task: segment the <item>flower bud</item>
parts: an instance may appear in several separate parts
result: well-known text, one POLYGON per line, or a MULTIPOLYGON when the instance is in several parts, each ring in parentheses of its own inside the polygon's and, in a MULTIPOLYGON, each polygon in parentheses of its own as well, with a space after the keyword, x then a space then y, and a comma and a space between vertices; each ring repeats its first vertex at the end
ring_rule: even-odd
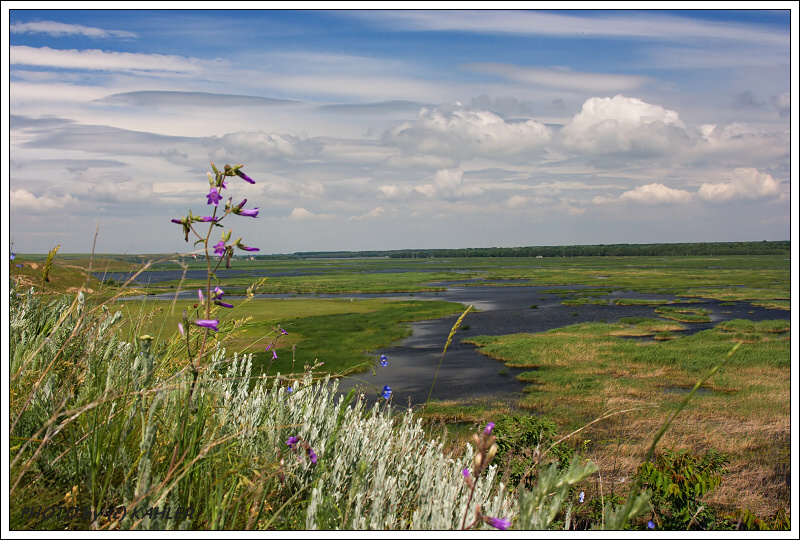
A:
POLYGON ((496 443, 492 443, 492 444, 488 451, 486 455, 486 465, 489 465, 492 461, 496 454, 498 449, 498 447, 496 443))

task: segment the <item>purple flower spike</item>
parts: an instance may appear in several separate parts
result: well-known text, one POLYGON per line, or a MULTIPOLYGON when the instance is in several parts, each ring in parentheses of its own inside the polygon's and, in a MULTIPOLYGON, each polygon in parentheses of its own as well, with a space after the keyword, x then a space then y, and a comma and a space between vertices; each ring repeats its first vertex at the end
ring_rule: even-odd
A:
POLYGON ((192 322, 198 326, 211 329, 215 331, 219 331, 218 325, 219 321, 218 319, 210 320, 199 319, 192 322))
POLYGON ((486 520, 488 524, 497 529, 502 530, 507 530, 511 524, 510 520, 505 519, 501 518, 489 517, 486 520))
POLYGON ((286 442, 286 444, 291 448, 289 449, 293 449, 295 444, 299 443, 299 437, 295 436, 291 436, 286 442))
POLYGON ((484 430, 484 433, 488 435, 490 435, 495 425, 493 422, 489 422, 486 426, 484 430))
POLYGON ((255 181, 253 180, 244 173, 239 170, 236 170, 235 173, 240 177, 246 181, 252 184, 255 184, 255 181))
POLYGON ((219 194, 216 188, 212 187, 207 197, 208 201, 207 204, 217 206, 219 202, 222 198, 219 194))

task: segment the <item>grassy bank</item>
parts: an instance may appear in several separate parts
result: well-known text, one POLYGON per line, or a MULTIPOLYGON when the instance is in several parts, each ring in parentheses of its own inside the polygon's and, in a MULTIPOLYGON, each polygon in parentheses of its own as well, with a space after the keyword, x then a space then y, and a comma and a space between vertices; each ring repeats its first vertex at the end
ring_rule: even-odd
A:
POLYGON ((575 442, 585 441, 588 454, 608 471, 605 482, 631 477, 639 463, 635 461, 665 418, 697 379, 736 343, 743 344, 722 371, 716 374, 694 399, 664 439, 665 446, 696 451, 711 449, 733 456, 726 480, 715 493, 713 501, 730 506, 743 506, 767 515, 788 504, 788 445, 790 430, 790 323, 786 321, 730 321, 690 336, 674 336, 667 340, 641 339, 671 331, 664 323, 646 320, 615 324, 597 323, 575 325, 543 333, 476 337, 468 340, 479 346, 481 352, 514 367, 527 368, 518 377, 529 384, 519 406, 554 420, 566 434, 610 413, 627 412, 610 417, 583 430, 575 442))

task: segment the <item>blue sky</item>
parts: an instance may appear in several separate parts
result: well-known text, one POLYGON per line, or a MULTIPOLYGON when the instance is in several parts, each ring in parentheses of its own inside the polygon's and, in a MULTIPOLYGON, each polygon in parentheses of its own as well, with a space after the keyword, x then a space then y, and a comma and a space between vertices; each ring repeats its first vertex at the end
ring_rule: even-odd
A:
POLYGON ((223 224, 264 253, 305 251, 711 241, 781 240, 790 238, 790 98, 792 38, 792 3, 768 3, 772 11, 582 10, 329 10, 31 10, 37 3, 11 2, 4 5, 4 35, 8 42, 8 181, 4 188, 10 238, 16 252, 41 253, 60 243, 62 252, 89 252, 97 228, 97 252, 191 252, 171 218, 210 214, 206 201, 208 163, 240 163, 257 184, 230 183, 227 195, 261 211, 257 219, 229 216, 223 224))

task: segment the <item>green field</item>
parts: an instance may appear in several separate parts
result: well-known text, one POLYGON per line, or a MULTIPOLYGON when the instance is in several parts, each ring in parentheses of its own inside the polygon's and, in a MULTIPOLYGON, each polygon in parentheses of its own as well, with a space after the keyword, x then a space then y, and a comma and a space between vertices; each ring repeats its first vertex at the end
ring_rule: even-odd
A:
MULTIPOLYGON (((666 446, 702 451, 712 449, 733 455, 726 480, 708 502, 727 507, 746 507, 764 516, 788 505, 788 485, 784 485, 790 429, 790 322, 733 320, 690 336, 680 336, 681 324, 708 321, 708 312, 662 301, 615 299, 617 305, 653 305, 655 317, 569 326, 543 333, 472 338, 482 353, 524 370, 518 377, 528 384, 525 396, 516 402, 500 399, 487 402, 433 403, 419 413, 430 420, 451 425, 451 433, 506 412, 522 411, 554 419, 563 435, 587 425, 567 441, 600 465, 609 483, 629 477, 657 427, 682 398, 682 394, 737 343, 743 345, 682 414, 663 441, 666 446)), ((488 257, 433 259, 342 259, 234 260, 234 270, 309 273, 260 280, 256 277, 211 281, 234 295, 259 282, 252 293, 415 292, 440 288, 430 282, 471 280, 462 285, 540 285, 565 298, 564 304, 579 307, 607 301, 594 298, 613 290, 680 295, 686 305, 693 297, 743 302, 785 311, 790 309, 790 259, 789 255, 731 256, 584 257, 488 257)), ((254 373, 299 373, 308 364, 319 373, 346 374, 375 366, 374 351, 408 335, 408 321, 441 317, 464 310, 460 304, 426 300, 293 298, 234 301, 235 309, 215 308, 228 351, 255 353, 254 373)), ((141 288, 86 277, 87 255, 56 255, 48 283, 41 283, 41 257, 18 256, 11 268, 12 279, 45 293, 75 292, 84 286, 89 306, 103 303, 124 313, 120 334, 126 340, 148 333, 172 356, 165 368, 179 369, 185 361, 185 344, 176 330, 185 308, 190 319, 204 316, 193 311, 195 301, 131 300, 127 295, 192 290, 205 286, 205 281, 175 279, 141 288)), ((205 263, 173 256, 152 258, 142 277, 155 270, 205 269, 205 263)), ((116 271, 141 269, 135 258, 106 255, 92 260, 92 268, 116 271)))

